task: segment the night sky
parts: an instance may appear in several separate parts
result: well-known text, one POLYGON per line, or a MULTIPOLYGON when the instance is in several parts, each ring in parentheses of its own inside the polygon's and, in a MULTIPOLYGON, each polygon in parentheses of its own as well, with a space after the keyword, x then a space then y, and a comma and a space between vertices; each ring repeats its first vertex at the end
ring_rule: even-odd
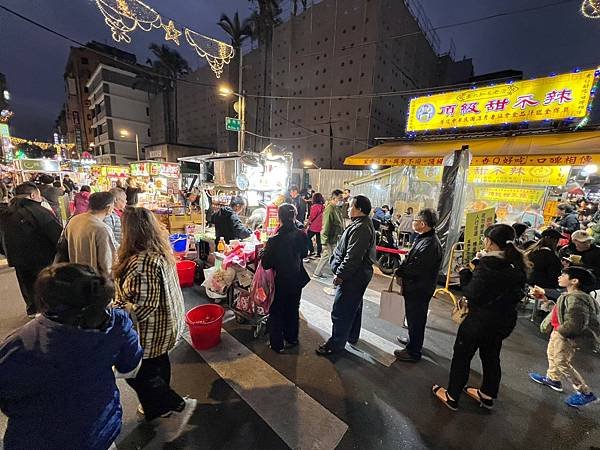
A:
MULTIPOLYGON (((460 60, 464 56, 473 58, 477 74, 509 69, 523 70, 526 77, 544 76, 552 72, 565 72, 577 67, 591 67, 600 63, 600 20, 584 19, 579 10, 581 0, 574 0, 566 4, 537 11, 499 18, 439 31, 442 51, 449 48, 450 39, 454 40, 456 57, 460 60)), ((53 125, 64 101, 64 86, 63 75, 69 49, 72 44, 0 10, 0 31, 2 38, 0 49, 0 71, 6 74, 15 115, 12 121, 13 132, 16 136, 49 141, 53 125)), ((94 40, 114 45, 109 32, 93 0, 0 0, 1 4, 81 42, 94 40)), ((249 0, 145 0, 161 14, 199 32, 226 40, 226 36, 216 24, 222 12, 231 15, 238 9, 242 17, 250 15, 249 0)), ((561 0, 451 0, 421 0, 422 6, 434 27, 461 22, 492 14, 555 3, 561 0)), ((136 54, 143 64, 149 56, 148 45, 152 42, 163 43, 161 31, 156 30, 149 33, 139 31, 132 33, 132 44, 117 44, 122 49, 136 54)), ((200 60, 186 44, 179 48, 194 68, 200 60)), ((290 0, 284 0, 284 8, 289 10, 290 0)))

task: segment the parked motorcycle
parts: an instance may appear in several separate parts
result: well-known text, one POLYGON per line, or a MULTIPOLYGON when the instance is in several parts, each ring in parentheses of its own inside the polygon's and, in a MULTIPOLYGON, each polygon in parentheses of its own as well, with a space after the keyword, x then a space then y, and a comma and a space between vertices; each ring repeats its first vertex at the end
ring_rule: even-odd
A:
POLYGON ((377 259, 378 266, 382 272, 387 275, 392 275, 401 264, 401 252, 398 246, 398 240, 396 236, 396 225, 392 219, 381 221, 379 221, 376 233, 377 259))

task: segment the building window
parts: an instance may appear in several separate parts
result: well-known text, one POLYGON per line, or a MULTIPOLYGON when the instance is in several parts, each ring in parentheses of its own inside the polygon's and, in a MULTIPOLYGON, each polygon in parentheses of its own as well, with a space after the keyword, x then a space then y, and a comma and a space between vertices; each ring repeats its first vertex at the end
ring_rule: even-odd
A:
POLYGON ((151 131, 148 127, 147 132, 148 137, 151 137, 151 131))
POLYGON ((150 108, 146 107, 146 116, 149 116, 149 109, 150 108))
POLYGON ((86 65, 89 63, 88 58, 84 57, 82 57, 81 60, 81 64, 86 65))

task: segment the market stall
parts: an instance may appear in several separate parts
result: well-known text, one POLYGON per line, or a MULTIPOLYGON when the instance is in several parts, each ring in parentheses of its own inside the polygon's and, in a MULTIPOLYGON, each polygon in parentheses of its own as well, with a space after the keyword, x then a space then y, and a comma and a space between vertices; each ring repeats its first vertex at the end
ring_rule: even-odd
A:
POLYGON ((130 174, 130 168, 126 166, 96 165, 92 165, 90 169, 92 181, 92 189, 99 192, 103 191, 107 191, 115 187, 119 184, 124 187, 126 181, 130 174))

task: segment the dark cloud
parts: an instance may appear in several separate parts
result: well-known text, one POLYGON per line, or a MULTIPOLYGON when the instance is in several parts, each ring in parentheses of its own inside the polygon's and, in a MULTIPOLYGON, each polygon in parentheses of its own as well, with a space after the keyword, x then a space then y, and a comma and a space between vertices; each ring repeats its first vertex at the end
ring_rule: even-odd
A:
MULTIPOLYGON (((477 74, 510 68, 524 70, 527 76, 542 76, 550 72, 567 71, 578 66, 587 67, 600 63, 600 21, 593 21, 583 18, 579 11, 579 2, 575 0, 568 4, 539 11, 487 21, 440 31, 443 50, 447 48, 451 38, 454 42, 457 57, 473 57, 477 74)), ((71 44, 0 10, 3 43, 0 47, 0 71, 7 75, 15 116, 13 122, 15 133, 20 136, 42 139, 49 139, 54 121, 64 101, 63 71, 71 44)), ((110 34, 93 0, 2 0, 4 5, 82 42, 93 40, 113 44, 110 34)), ((146 0, 162 14, 201 33, 221 38, 226 38, 216 23, 222 13, 232 14, 238 9, 243 17, 249 14, 249 0, 146 0)), ((499 12, 553 3, 553 0, 507 0, 500 2, 493 0, 421 0, 423 7, 434 26, 463 21, 499 12)), ((132 45, 117 45, 124 50, 135 53, 141 63, 149 57, 148 46, 151 42, 163 42, 160 31, 148 33, 137 32, 132 35, 132 45)), ((182 45, 179 49, 194 67, 200 61, 189 47, 182 45)))

